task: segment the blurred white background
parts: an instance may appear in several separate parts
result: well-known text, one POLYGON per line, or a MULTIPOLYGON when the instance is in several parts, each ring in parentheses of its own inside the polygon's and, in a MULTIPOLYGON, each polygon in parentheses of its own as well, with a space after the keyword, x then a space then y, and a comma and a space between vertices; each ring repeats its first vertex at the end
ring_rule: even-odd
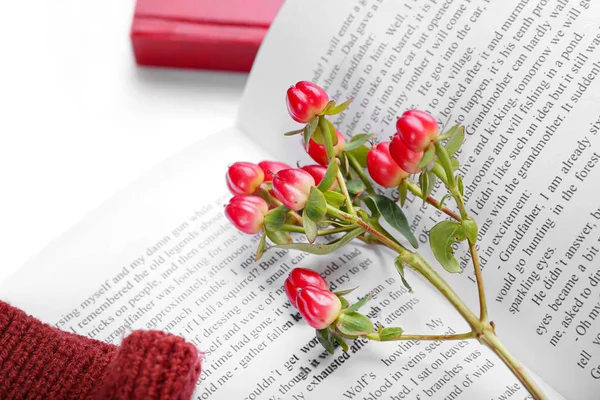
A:
POLYGON ((233 124, 246 78, 246 74, 148 69, 136 68, 130 45, 129 31, 134 5, 134 0, 107 0, 99 2, 68 0, 0 1, 0 246, 2 257, 0 261, 0 282, 54 239, 138 176, 162 160, 204 137, 233 124))

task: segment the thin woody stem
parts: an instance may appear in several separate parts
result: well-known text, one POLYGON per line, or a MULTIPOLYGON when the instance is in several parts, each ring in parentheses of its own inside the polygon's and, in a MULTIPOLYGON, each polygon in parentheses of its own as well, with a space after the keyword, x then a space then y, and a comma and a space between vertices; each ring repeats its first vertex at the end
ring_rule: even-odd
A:
MULTIPOLYGON (((472 339, 476 337, 476 334, 473 332, 467 332, 467 333, 448 335, 431 335, 409 334, 402 334, 401 336, 393 338, 392 340, 386 340, 384 341, 417 340, 433 341, 450 340, 459 340, 472 339)), ((373 333, 366 336, 369 340, 382 341, 378 333, 373 333)))
MULTIPOLYGON (((460 222, 462 218, 457 214, 451 210, 446 207, 441 207, 440 209, 440 204, 438 200, 431 196, 427 196, 426 201, 428 203, 437 209, 441 210, 443 212, 447 215, 456 220, 460 222)), ((405 181, 409 190, 418 197, 421 198, 424 196, 421 190, 412 179, 406 177, 405 181)))

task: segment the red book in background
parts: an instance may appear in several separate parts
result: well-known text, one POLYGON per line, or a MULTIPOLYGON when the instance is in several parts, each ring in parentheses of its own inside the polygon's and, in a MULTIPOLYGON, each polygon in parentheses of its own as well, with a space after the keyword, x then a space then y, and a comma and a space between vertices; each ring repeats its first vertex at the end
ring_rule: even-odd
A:
POLYGON ((241 71, 246 72, 250 70, 258 49, 283 0, 137 0, 131 32, 131 39, 136 60, 139 65, 241 71))

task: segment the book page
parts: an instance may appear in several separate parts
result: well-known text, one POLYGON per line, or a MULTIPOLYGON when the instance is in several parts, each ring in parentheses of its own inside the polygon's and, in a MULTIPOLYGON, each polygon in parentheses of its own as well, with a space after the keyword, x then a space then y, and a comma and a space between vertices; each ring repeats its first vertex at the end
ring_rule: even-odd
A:
POLYGON ((373 290, 374 298, 364 307, 364 313, 388 326, 401 325, 408 332, 447 334, 465 332, 468 326, 420 280, 412 279, 417 296, 408 293, 390 266, 390 253, 353 243, 333 255, 317 257, 304 253, 270 249, 258 263, 253 260, 259 236, 242 235, 224 218, 223 205, 229 198, 223 174, 233 160, 257 161, 274 157, 235 130, 219 133, 167 161, 144 176, 39 255, 0 288, 0 297, 58 328, 116 344, 132 329, 160 329, 185 337, 205 353, 202 375, 194 399, 316 399, 326 397, 339 399, 522 398, 528 396, 500 361, 475 341, 370 343, 362 338, 353 342, 347 354, 338 348, 333 356, 326 353, 316 340, 314 332, 287 301, 282 284, 293 267, 315 268, 330 282, 333 289, 361 287, 348 298, 353 302, 373 290))
MULTIPOLYGON (((483 266, 490 311, 500 337, 517 356, 569 398, 594 399, 600 386, 600 273, 598 269, 600 205, 597 186, 600 155, 596 134, 600 131, 599 91, 600 55, 600 3, 588 0, 526 1, 427 0, 423 1, 356 0, 289 2, 267 38, 247 87, 246 103, 240 111, 240 125, 260 143, 285 158, 307 159, 300 149, 278 134, 298 127, 285 113, 284 91, 297 80, 312 80, 323 86, 337 102, 353 96, 356 102, 344 113, 334 118, 334 123, 344 134, 375 132, 382 141, 394 134, 396 117, 409 108, 424 108, 448 126, 458 123, 467 125, 467 138, 460 157, 467 203, 480 228, 479 252, 483 266)), ((427 230, 444 217, 415 200, 408 212, 422 245, 421 251, 427 252, 427 230)), ((477 310, 476 289, 468 254, 460 248, 456 255, 466 274, 448 278, 477 310)))

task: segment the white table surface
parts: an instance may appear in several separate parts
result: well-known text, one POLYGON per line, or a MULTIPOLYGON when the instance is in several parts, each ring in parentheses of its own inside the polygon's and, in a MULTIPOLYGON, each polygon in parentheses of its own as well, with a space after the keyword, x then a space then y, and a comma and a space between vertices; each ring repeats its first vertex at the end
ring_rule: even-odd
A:
POLYGON ((128 34, 134 5, 133 0, 82 1, 78 0, 26 0, 0 3, 0 282, 52 241, 124 186, 157 163, 203 137, 232 125, 246 78, 245 74, 145 69, 135 67, 128 34))

